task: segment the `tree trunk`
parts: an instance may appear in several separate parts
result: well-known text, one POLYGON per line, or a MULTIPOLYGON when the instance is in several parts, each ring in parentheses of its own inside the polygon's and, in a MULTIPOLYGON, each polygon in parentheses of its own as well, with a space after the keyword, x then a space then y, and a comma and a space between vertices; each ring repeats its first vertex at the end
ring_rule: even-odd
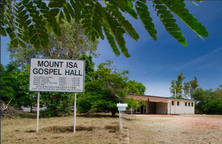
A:
POLYGON ((112 117, 115 117, 116 112, 117 111, 113 110, 110 112, 112 113, 112 117))
POLYGON ((30 113, 32 113, 33 108, 32 104, 30 108, 30 113))

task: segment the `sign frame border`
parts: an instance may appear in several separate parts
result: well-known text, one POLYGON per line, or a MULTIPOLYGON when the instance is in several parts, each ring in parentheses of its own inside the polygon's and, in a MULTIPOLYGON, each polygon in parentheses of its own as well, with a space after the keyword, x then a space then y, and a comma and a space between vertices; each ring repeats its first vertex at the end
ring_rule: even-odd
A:
POLYGON ((83 90, 80 92, 66 91, 68 92, 60 91, 54 91, 46 90, 48 91, 42 90, 44 91, 38 90, 30 90, 30 85, 31 73, 30 68, 31 70, 31 60, 34 59, 44 59, 48 60, 46 59, 57 60, 72 60, 74 59, 62 59, 48 58, 30 58, 29 74, 29 89, 27 89, 31 92, 57 92, 61 93, 59 92, 63 93, 61 92, 68 93, 84 93, 85 88, 84 84, 85 86, 85 60, 74 60, 76 61, 83 61, 84 66, 83 67, 83 90))

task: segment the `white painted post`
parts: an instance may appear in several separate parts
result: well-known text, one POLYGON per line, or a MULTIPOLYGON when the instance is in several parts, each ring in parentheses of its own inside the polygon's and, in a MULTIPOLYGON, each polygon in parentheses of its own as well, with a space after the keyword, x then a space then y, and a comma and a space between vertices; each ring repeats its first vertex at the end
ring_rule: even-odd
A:
POLYGON ((76 93, 74 93, 74 134, 76 130, 76 93))
POLYGON ((122 111, 125 111, 127 106, 127 104, 122 104, 118 103, 117 105, 119 113, 119 117, 120 129, 122 133, 122 111))
POLYGON ((176 97, 176 88, 175 90, 175 99, 176 97))
MULTIPOLYGON (((176 114, 176 104, 174 99, 174 114, 176 114)), ((176 88, 175 90, 175 99, 176 97, 176 88)))
POLYGON ((174 99, 174 114, 176 114, 176 101, 174 99))
POLYGON ((191 100, 190 88, 189 89, 189 96, 191 100))
POLYGON ((122 114, 120 110, 119 113, 119 117, 120 129, 122 133, 122 114))
POLYGON ((36 130, 36 134, 38 132, 39 120, 39 102, 40 92, 38 92, 37 97, 37 117, 36 130))

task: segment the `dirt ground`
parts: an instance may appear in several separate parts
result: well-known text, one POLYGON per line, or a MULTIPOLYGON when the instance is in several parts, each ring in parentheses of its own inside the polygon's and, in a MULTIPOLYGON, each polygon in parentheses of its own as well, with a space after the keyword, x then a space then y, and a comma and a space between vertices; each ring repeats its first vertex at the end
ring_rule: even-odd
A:
POLYGON ((222 116, 204 116, 192 115, 188 116, 184 115, 179 116, 165 115, 135 115, 135 119, 128 123, 128 126, 130 130, 129 134, 130 136, 130 143, 135 144, 139 143, 146 144, 159 143, 180 144, 184 143, 195 144, 222 144, 222 116))
POLYGON ((7 118, 1 119, 1 144, 8 144, 20 143, 24 144, 35 143, 42 144, 49 143, 58 144, 62 143, 67 144, 71 143, 80 144, 154 144, 158 143, 177 144, 185 143, 192 144, 201 144, 208 143, 215 144, 222 144, 222 116, 195 115, 191 116, 183 115, 179 116, 169 115, 133 115, 123 114, 123 134, 118 130, 119 122, 119 117, 110 117, 110 114, 98 114, 90 117, 81 115, 77 115, 77 128, 79 129, 74 135, 73 130, 73 116, 50 118, 40 118, 39 129, 39 133, 35 134, 36 124, 36 118, 17 118, 13 119, 7 118))

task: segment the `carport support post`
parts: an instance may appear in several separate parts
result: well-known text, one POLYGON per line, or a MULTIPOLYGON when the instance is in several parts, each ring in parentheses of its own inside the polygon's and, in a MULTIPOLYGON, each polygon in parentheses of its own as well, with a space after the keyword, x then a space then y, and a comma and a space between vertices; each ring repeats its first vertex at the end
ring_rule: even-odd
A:
POLYGON ((76 130, 76 93, 74 93, 74 132, 73 130, 74 134, 76 130))
POLYGON ((38 133, 39 119, 39 102, 40 92, 38 92, 37 97, 37 118, 36 129, 36 133, 38 133))

